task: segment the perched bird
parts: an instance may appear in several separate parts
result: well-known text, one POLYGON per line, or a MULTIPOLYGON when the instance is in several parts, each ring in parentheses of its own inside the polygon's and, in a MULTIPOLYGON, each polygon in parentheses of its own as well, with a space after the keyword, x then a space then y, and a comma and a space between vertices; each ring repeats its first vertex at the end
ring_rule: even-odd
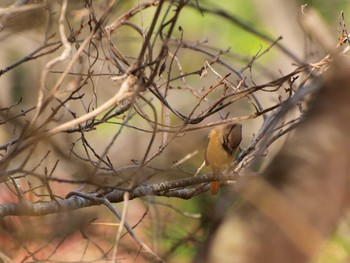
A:
MULTIPOLYGON (((239 148, 239 145, 242 139, 242 125, 237 123, 232 123, 230 124, 226 124, 216 127, 209 132, 207 147, 205 153, 205 157, 206 165, 210 165, 214 176, 219 176, 222 168, 227 165, 231 163, 234 159, 237 152, 239 148)), ((219 181, 212 181, 211 184, 210 191, 212 195, 217 195, 219 188, 219 181)))

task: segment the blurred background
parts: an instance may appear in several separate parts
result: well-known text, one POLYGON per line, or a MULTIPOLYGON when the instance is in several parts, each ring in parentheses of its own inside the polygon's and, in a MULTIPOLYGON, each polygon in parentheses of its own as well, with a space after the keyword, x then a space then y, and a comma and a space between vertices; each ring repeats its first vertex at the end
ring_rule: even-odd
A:
MULTIPOLYGON (((194 117, 201 114, 226 92, 221 87, 213 91, 199 105, 200 97, 224 76, 230 74, 227 79, 232 86, 236 88, 243 76, 248 86, 261 85, 290 73, 304 63, 316 63, 328 54, 327 43, 336 46, 342 25, 341 11, 344 11, 345 23, 350 22, 350 2, 343 0, 294 1, 288 0, 251 0, 219 1, 189 1, 191 6, 185 7, 181 12, 170 42, 166 70, 154 80, 163 89, 168 85, 168 102, 179 112, 189 115, 195 107, 194 117), (304 6, 314 10, 317 18, 307 27, 302 21, 304 6), (321 29, 323 39, 313 35, 313 28, 321 29), (219 57, 223 63, 210 64, 219 57), (268 39, 278 42, 281 46, 274 45, 268 39), (201 76, 197 72, 204 69, 206 73, 201 76)), ((91 180, 113 184, 115 173, 124 177, 132 176, 143 158, 152 138, 152 128, 148 120, 137 115, 129 119, 130 112, 118 116, 84 133, 84 139, 80 133, 61 133, 47 141, 40 141, 30 156, 25 152, 13 157, 6 167, 7 172, 22 165, 27 155, 31 160, 15 174, 20 180, 26 198, 31 201, 48 201, 47 186, 37 175, 52 173, 52 177, 73 180, 91 180), (106 153, 113 166, 113 173, 102 165, 97 170, 98 157, 106 153)), ((11 142, 20 135, 25 124, 31 121, 37 101, 42 73, 46 63, 62 52, 57 24, 62 1, 27 1, 20 12, 12 12, 13 5, 20 2, 7 0, 0 3, 0 42, 0 103, 2 123, 0 129, 1 158, 5 157, 11 142), (53 44, 40 50, 46 38, 53 44)), ((92 207, 77 211, 39 217, 5 217, 0 220, 0 251, 16 262, 34 262, 41 259, 67 261, 100 260, 109 258, 114 244, 117 225, 115 217, 103 207, 92 207)), ((187 200, 162 197, 152 197, 136 199, 130 202, 127 219, 141 239, 168 262, 190 262, 195 253, 199 242, 205 239, 211 215, 210 209, 221 196, 214 197, 206 192, 187 200)), ((203 122, 191 125, 185 133, 178 128, 185 123, 171 112, 165 112, 161 104, 148 92, 144 97, 150 100, 162 119, 158 121, 169 125, 166 137, 160 131, 151 145, 148 157, 155 156, 145 167, 144 172, 151 182, 182 178, 194 175, 203 162, 207 136, 211 128, 208 124, 230 118, 254 114, 255 109, 250 99, 244 98, 207 117, 203 122), (161 154, 157 154, 167 139, 168 143, 161 154), (180 165, 172 166, 190 154, 180 165)), ((54 108, 67 98, 70 90, 83 86, 76 95, 83 99, 70 100, 44 128, 49 129, 92 110, 115 95, 118 84, 112 77, 121 73, 108 58, 107 40, 103 39, 88 47, 89 57, 81 55, 61 85, 69 92, 57 93, 55 99, 41 116, 39 122, 45 120, 54 108), (84 78, 87 73, 91 74, 91 78, 84 78)), ((72 36, 73 55, 89 33, 87 1, 68 1, 65 25, 66 35, 72 36)), ((136 60, 142 46, 142 36, 128 25, 124 25, 113 33, 112 40, 120 53, 131 63, 136 60)), ((349 225, 344 223, 316 262, 341 262, 350 255, 349 225)), ((127 234, 121 239, 120 262, 148 262, 139 253, 139 248, 127 234)), ((262 116, 243 121, 243 133, 242 150, 248 147, 264 122, 262 116)), ((273 106, 286 95, 284 86, 275 92, 257 91, 255 95, 264 109, 273 106)), ((130 9, 145 2, 120 0, 116 2, 103 26, 110 24, 130 9)), ((127 20, 148 32, 157 7, 149 7, 127 20)), ((264 157, 245 169, 249 171, 260 171, 276 153, 283 143, 283 136, 271 146, 264 157)), ((18 202, 17 193, 8 181, 0 184, 0 203, 18 202)), ((69 62, 63 62, 52 68, 45 82, 45 97, 69 62)), ((56 197, 63 198, 70 191, 79 188, 78 184, 63 183, 56 181, 49 184, 56 197)), ((102 15, 108 1, 96 0, 92 4, 97 15, 102 15)), ((153 109, 141 102, 136 109, 152 119, 153 109)), ((155 55, 162 45, 157 41, 154 48, 155 55)), ((210 168, 204 167, 200 173, 210 173, 210 168)), ((123 204, 115 204, 121 211, 123 204)))

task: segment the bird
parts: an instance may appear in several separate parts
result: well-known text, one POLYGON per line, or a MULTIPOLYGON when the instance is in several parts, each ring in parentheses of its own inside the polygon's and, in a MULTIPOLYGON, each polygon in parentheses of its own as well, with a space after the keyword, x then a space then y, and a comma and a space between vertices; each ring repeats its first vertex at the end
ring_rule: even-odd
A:
MULTIPOLYGON (((229 164, 234 160, 240 144, 242 139, 242 125, 238 123, 230 123, 218 126, 211 130, 208 136, 207 145, 205 153, 205 163, 211 167, 214 176, 219 176, 221 172, 221 169, 229 164)), ((211 181, 210 189, 211 195, 217 195, 219 188, 219 181, 211 181)))

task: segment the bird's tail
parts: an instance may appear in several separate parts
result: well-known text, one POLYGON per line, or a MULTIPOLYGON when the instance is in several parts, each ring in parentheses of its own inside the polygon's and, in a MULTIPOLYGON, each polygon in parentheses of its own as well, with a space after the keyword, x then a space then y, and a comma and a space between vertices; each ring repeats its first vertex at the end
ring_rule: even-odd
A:
POLYGON ((219 181, 212 181, 210 187, 210 191, 212 195, 217 195, 219 188, 219 181))

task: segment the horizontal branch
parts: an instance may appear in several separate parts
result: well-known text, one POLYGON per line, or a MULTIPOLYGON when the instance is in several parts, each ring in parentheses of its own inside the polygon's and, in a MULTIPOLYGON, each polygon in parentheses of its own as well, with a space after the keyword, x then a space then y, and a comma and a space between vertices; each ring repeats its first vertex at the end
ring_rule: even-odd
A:
MULTIPOLYGON (((18 203, 8 203, 0 204, 0 218, 7 216, 40 216, 79 209, 82 208, 100 205, 104 203, 104 198, 114 203, 123 202, 123 193, 126 191, 115 189, 101 198, 96 197, 97 193, 88 194, 77 192, 72 192, 68 194, 67 199, 58 200, 54 200, 47 202, 42 202, 32 203, 28 201, 21 201, 18 203)), ((130 200, 133 199, 146 196, 156 196, 175 197, 183 199, 188 199, 203 192, 208 191, 210 182, 214 179, 224 182, 230 180, 237 180, 237 173, 232 173, 218 177, 214 177, 211 173, 210 175, 206 174, 194 177, 180 179, 154 184, 139 186, 130 191, 130 200), (184 188, 192 185, 200 185, 194 188, 184 188)))

